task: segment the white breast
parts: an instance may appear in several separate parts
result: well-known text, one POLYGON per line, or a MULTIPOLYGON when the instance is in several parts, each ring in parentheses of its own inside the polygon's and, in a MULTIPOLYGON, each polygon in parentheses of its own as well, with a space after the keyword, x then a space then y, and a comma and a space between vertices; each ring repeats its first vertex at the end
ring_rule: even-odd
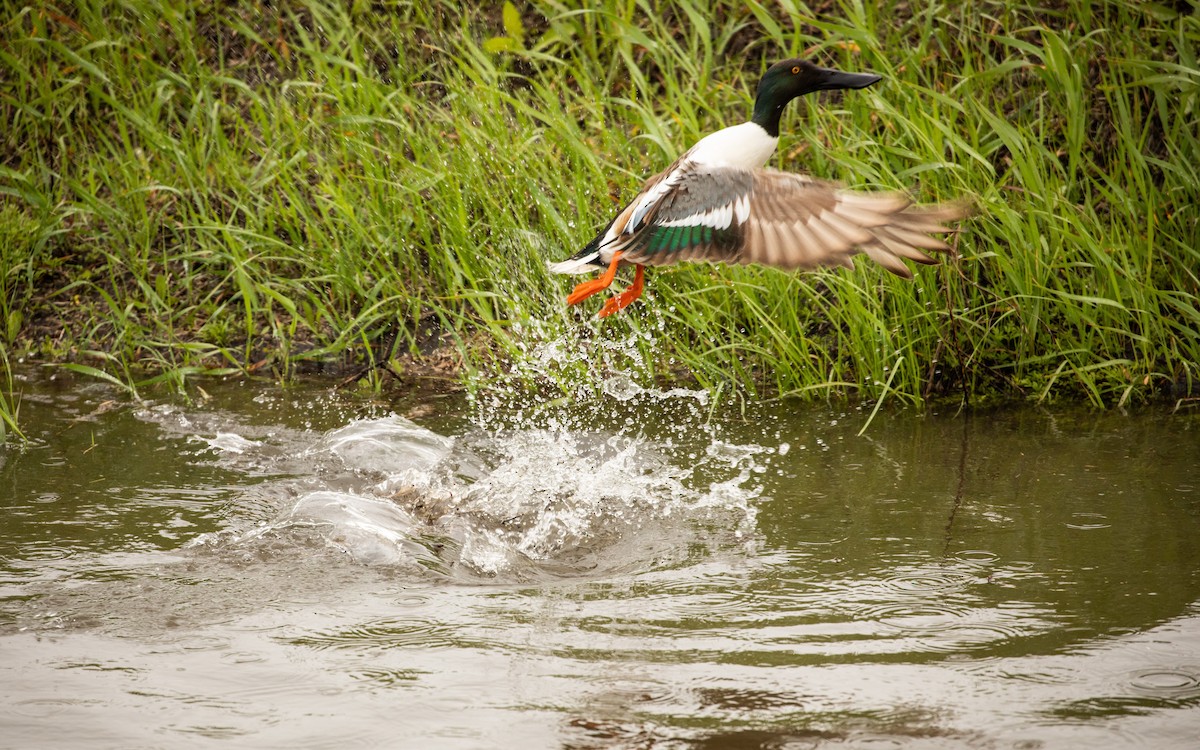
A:
POLYGON ((774 152, 779 138, 772 137, 760 126, 752 122, 747 122, 742 124, 726 128, 711 134, 700 140, 689 153, 690 160, 700 164, 729 166, 746 169, 755 169, 763 167, 774 152))

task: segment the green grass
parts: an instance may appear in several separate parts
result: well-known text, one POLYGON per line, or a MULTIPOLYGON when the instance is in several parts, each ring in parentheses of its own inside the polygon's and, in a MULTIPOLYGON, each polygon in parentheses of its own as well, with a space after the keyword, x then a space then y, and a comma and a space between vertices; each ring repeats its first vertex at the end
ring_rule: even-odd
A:
POLYGON ((521 24, 499 5, 461 11, 455 3, 288 1, 271 4, 83 1, 10 9, 0 32, 0 190, 0 330, 8 351, 106 374, 134 390, 217 372, 270 372, 282 380, 335 363, 386 361, 446 341, 460 352, 468 377, 520 356, 532 330, 541 340, 585 330, 611 341, 637 333, 639 367, 656 377, 693 379, 706 388, 748 397, 837 394, 918 404, 928 398, 1071 398, 1111 405, 1195 395, 1200 357, 1200 14, 1151 4, 1060 2, 1049 7, 1003 2, 929 4, 840 2, 820 14, 799 3, 670 3, 659 13, 646 2, 607 0, 583 10, 546 0, 523 5, 521 24), (692 265, 651 271, 649 296, 625 314, 598 323, 562 304, 572 279, 550 276, 544 266, 581 246, 640 184, 703 134, 747 118, 755 82, 767 64, 793 53, 886 76, 879 87, 792 105, 775 165, 871 189, 906 189, 925 202, 969 196, 977 210, 954 240, 957 255, 905 282, 860 259, 856 269, 792 275, 769 269, 692 265))

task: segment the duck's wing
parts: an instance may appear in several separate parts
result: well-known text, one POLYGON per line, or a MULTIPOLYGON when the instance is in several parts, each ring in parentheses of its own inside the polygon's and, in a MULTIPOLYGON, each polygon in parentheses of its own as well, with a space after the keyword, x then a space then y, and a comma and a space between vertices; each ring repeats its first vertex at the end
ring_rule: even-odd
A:
POLYGON ((944 241, 930 235, 954 231, 948 224, 967 215, 960 205, 915 207, 907 197, 894 193, 864 193, 842 190, 836 185, 793 173, 691 165, 645 191, 621 213, 610 230, 612 249, 623 251, 622 260, 643 265, 663 265, 690 260, 766 265, 789 269, 851 265, 850 257, 861 252, 893 273, 910 279, 912 274, 903 259, 926 264, 936 262, 923 251, 949 251, 944 241))

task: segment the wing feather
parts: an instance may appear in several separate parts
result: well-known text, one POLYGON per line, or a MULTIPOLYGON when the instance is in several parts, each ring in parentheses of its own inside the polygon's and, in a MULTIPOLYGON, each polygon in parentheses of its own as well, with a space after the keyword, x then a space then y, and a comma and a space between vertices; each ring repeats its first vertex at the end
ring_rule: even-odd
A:
POLYGON ((748 264, 755 263, 789 269, 807 269, 822 266, 851 266, 851 256, 862 253, 892 273, 908 278, 913 274, 904 261, 933 263, 925 251, 947 252, 950 247, 936 236, 954 231, 951 225, 968 214, 962 204, 915 206, 904 194, 845 191, 835 184, 798 174, 695 164, 685 156, 668 170, 647 182, 642 191, 618 216, 600 248, 600 260, 609 260, 618 249, 625 261, 643 265, 663 265, 690 260, 748 264))
POLYGON ((861 245, 871 241, 873 236, 870 229, 875 227, 865 227, 854 223, 840 213, 836 206, 833 210, 823 212, 820 217, 820 221, 828 226, 847 241, 852 246, 861 245))

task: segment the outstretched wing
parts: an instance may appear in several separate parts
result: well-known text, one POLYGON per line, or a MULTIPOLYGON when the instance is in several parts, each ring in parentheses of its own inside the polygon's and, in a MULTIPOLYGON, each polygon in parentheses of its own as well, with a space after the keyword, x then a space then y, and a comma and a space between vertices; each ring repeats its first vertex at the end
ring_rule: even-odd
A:
POLYGON ((684 165, 664 173, 671 177, 669 189, 658 191, 652 185, 614 222, 611 249, 622 251, 624 261, 646 265, 662 265, 691 260, 766 265, 789 269, 850 265, 852 256, 861 252, 893 273, 908 278, 912 274, 903 259, 927 264, 935 262, 924 251, 948 251, 944 241, 929 235, 953 231, 946 225, 966 215, 961 206, 918 207, 900 193, 856 193, 806 176, 775 171, 684 165))

